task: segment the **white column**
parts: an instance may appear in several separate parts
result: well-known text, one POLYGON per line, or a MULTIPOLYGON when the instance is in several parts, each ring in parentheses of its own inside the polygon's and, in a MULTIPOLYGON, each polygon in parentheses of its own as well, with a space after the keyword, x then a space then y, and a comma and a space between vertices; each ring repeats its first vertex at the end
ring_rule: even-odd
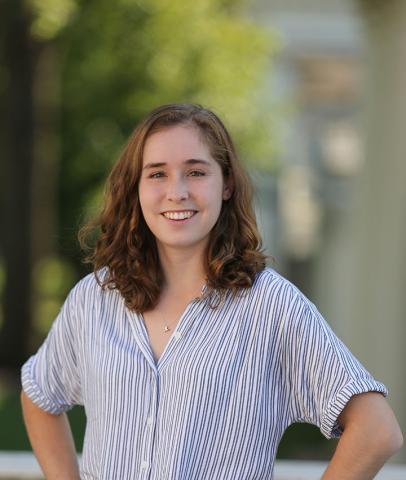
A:
MULTIPOLYGON (((375 376, 386 384, 390 391, 389 401, 394 409, 404 432, 406 431, 406 121, 406 2, 402 0, 386 0, 382 2, 371 0, 358 0, 364 18, 369 52, 365 96, 365 168, 356 183, 357 187, 356 202, 351 220, 351 230, 354 237, 352 257, 355 263, 350 280, 352 285, 351 321, 352 337, 360 357, 371 369, 375 376)), ((393 460, 406 462, 406 453, 404 448, 393 460)))

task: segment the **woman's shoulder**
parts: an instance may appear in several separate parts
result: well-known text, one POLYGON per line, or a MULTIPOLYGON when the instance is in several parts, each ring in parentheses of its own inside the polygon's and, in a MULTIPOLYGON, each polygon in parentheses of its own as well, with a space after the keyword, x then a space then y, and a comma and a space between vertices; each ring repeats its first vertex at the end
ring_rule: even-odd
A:
POLYGON ((280 273, 271 267, 267 267, 262 270, 256 274, 253 284, 252 288, 255 290, 263 290, 269 289, 278 291, 283 290, 293 296, 302 295, 302 293, 296 285, 295 285, 280 273))
POLYGON ((270 267, 266 267, 265 269, 257 273, 251 289, 254 300, 277 305, 279 309, 286 310, 284 309, 290 310, 293 304, 301 307, 308 306, 308 307, 313 306, 311 302, 299 288, 282 274, 270 267))
POLYGON ((76 297, 77 299, 82 298, 80 299, 84 300, 88 298, 96 299, 97 297, 104 296, 104 291, 113 291, 110 289, 104 289, 102 286, 103 281, 107 278, 108 272, 108 267, 104 267, 100 269, 90 273, 86 275, 77 281, 72 288, 69 294, 70 297, 76 297))
POLYGON ((321 316, 314 303, 293 283, 280 273, 269 267, 257 274, 255 281, 253 285, 254 291, 254 296, 251 300, 257 304, 262 305, 263 311, 267 312, 268 316, 278 323, 292 329, 302 328, 305 323, 308 326, 317 324, 324 328, 324 324, 321 316))

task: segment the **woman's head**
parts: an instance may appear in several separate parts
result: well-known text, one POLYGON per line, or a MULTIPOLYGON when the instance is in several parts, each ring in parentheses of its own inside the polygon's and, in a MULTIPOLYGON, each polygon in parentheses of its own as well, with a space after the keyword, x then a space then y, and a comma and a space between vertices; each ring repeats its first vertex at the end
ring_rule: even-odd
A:
POLYGON ((170 258, 172 251, 199 262, 201 267, 205 249, 209 241, 210 233, 217 222, 224 202, 230 198, 232 191, 230 178, 225 180, 220 165, 213 158, 208 146, 197 128, 188 124, 180 124, 159 130, 148 137, 143 150, 142 172, 138 184, 138 196, 144 221, 155 238, 160 258, 170 258))
POLYGON ((260 250, 261 242, 257 229, 251 202, 251 188, 249 180, 239 162, 230 136, 221 120, 212 112, 198 105, 188 104, 172 104, 159 107, 146 116, 134 130, 122 154, 107 179, 105 205, 99 218, 82 229, 78 236, 83 247, 88 232, 98 225, 101 230, 94 251, 85 260, 97 269, 108 266, 109 275, 104 284, 110 283, 116 286, 125 298, 128 307, 141 311, 151 308, 157 301, 163 281, 163 274, 160 267, 158 251, 160 235, 167 235, 173 230, 165 230, 167 219, 157 216, 166 211, 188 209, 197 211, 199 201, 202 207, 201 216, 190 220, 190 232, 195 231, 199 225, 209 229, 204 254, 204 266, 209 287, 224 291, 230 288, 234 290, 251 285, 256 272, 265 267, 265 257, 260 250), (211 171, 205 179, 191 178, 202 174, 190 173, 191 165, 177 163, 171 149, 182 152, 176 158, 183 160, 194 160, 180 157, 184 155, 198 155, 211 162, 211 171), (209 184, 209 176, 218 173, 222 183, 217 212, 207 205, 207 189, 216 189, 219 183, 209 184), (205 211, 211 213, 211 220, 201 224, 205 211), (177 182, 184 170, 187 178, 184 185, 177 182), (152 207, 153 203, 161 202, 155 212, 152 207), (171 144, 165 159, 165 145, 171 144), (155 165, 143 171, 146 163, 155 165), (169 176, 174 180, 169 188, 169 176))

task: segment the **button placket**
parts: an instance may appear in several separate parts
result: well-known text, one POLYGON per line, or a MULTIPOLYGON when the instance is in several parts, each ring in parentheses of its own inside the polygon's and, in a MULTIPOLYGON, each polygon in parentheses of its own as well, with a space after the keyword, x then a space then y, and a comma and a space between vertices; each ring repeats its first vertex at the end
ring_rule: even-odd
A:
POLYGON ((150 406, 146 422, 145 431, 145 441, 142 453, 140 467, 144 478, 148 479, 150 475, 153 452, 154 444, 154 420, 157 415, 158 391, 158 374, 151 369, 149 374, 150 380, 150 406))

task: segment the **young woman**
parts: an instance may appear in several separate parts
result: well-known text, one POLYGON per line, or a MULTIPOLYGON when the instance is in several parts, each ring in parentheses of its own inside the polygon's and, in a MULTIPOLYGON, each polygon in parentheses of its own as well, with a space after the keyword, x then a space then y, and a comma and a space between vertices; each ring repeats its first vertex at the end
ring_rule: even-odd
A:
POLYGON ((177 104, 158 107, 138 125, 108 179, 104 209, 97 221, 81 231, 82 245, 95 227, 100 227, 97 243, 87 260, 93 264, 93 272, 77 283, 69 294, 42 347, 22 366, 22 400, 24 417, 32 446, 47 479, 271 480, 277 447, 286 428, 295 421, 316 424, 327 438, 342 437, 323 479, 370 479, 403 442, 396 419, 385 399, 387 388, 373 378, 338 339, 313 304, 294 285, 266 265, 252 207, 249 182, 240 165, 228 132, 216 114, 197 105, 177 104), (87 423, 80 473, 65 411, 79 404, 85 407, 87 423))

